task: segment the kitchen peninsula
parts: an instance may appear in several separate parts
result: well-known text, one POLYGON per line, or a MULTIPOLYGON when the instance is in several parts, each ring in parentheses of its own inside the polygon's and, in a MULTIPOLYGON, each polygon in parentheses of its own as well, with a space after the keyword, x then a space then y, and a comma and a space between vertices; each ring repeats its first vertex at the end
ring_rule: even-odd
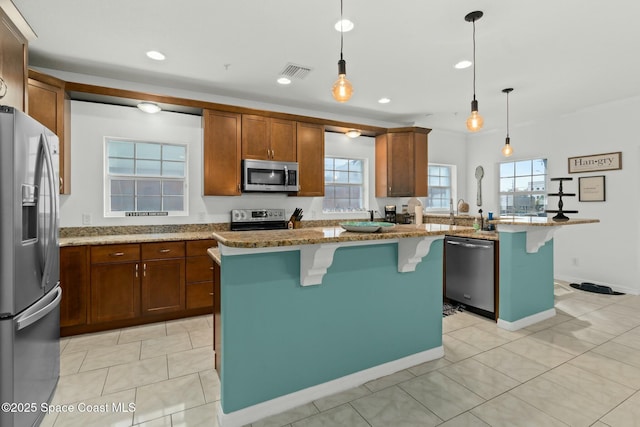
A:
POLYGON ((347 389, 420 363, 442 357, 442 289, 443 239, 445 234, 469 228, 449 225, 427 224, 423 225, 397 225, 392 230, 375 233, 348 232, 339 227, 310 228, 276 231, 232 232, 215 232, 212 237, 218 241, 221 265, 220 292, 220 337, 216 337, 216 355, 221 358, 221 407, 218 418, 223 427, 243 425, 327 395, 347 389))

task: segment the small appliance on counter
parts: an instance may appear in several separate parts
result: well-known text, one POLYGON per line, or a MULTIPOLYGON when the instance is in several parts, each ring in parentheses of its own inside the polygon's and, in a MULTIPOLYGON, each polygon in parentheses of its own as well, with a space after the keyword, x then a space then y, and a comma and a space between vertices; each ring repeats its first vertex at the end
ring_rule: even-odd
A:
POLYGON ((235 231, 262 230, 275 230, 288 228, 288 222, 285 217, 285 209, 233 209, 231 212, 231 217, 230 230, 235 231))
POLYGON ((396 223, 396 206, 394 205, 386 205, 385 208, 385 222, 396 223))

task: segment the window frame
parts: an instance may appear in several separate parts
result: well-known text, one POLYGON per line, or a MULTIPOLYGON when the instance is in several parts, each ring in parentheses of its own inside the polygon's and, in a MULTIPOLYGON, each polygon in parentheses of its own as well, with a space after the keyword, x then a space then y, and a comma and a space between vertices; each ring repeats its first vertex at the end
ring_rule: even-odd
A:
POLYGON ((344 184, 331 182, 331 183, 324 182, 325 188, 325 195, 323 196, 322 209, 322 214, 331 215, 336 214, 340 215, 367 212, 369 209, 369 181, 368 160, 367 158, 337 155, 325 155, 323 159, 323 178, 327 170, 324 168, 324 164, 327 159, 337 159, 349 161, 358 161, 362 162, 362 184, 344 184), (361 186, 361 192, 363 200, 363 209, 361 210, 344 211, 330 210, 325 210, 324 205, 324 201, 327 197, 326 190, 327 185, 335 185, 335 184, 347 186, 361 186))
MULTIPOLYGON (((428 184, 430 175, 429 170, 430 167, 445 167, 449 168, 450 172, 450 177, 451 181, 450 190, 451 199, 453 200, 453 207, 455 212, 457 204, 457 165, 453 164, 440 163, 436 163, 428 162, 427 179, 427 185, 429 192, 432 186, 428 184)), ((427 196, 425 202, 425 206, 424 208, 426 212, 434 213, 438 212, 442 213, 443 212, 450 213, 450 205, 443 208, 436 208, 428 206, 429 200, 429 196, 427 196)))
POLYGON ((549 196, 548 198, 550 181, 549 178, 549 173, 548 158, 539 158, 521 159, 502 162, 498 163, 498 208, 501 216, 526 216, 547 217, 546 209, 548 208, 549 196), (533 164, 536 161, 543 161, 545 166, 544 177, 544 190, 535 190, 521 191, 517 190, 514 181, 514 190, 506 192, 501 190, 502 179, 507 178, 513 178, 515 182, 516 178, 531 177, 530 184, 539 181, 533 181, 533 177, 542 174, 535 174, 533 164), (520 196, 538 196, 540 195, 544 196, 544 201, 543 209, 537 212, 537 215, 533 215, 533 212, 517 212, 515 204, 515 197, 520 196), (514 200, 514 207, 513 212, 503 212, 502 205, 502 196, 513 196, 514 200), (528 175, 517 175, 516 164, 521 162, 531 162, 531 173, 528 175), (502 166, 507 164, 513 164, 514 174, 503 178, 502 171, 502 166))
MULTIPOLYGON (((169 141, 157 141, 141 139, 105 136, 103 139, 103 196, 104 218, 131 217, 135 217, 139 216, 148 218, 154 216, 168 217, 189 215, 189 144, 169 141), (159 175, 143 175, 129 174, 113 174, 109 173, 109 157, 108 148, 109 142, 125 142, 135 144, 139 143, 154 144, 162 146, 174 146, 183 147, 185 151, 184 168, 184 176, 180 177, 165 176, 159 175), (111 211, 111 182, 113 178, 127 178, 137 182, 156 180, 162 182, 182 182, 183 190, 183 209, 179 211, 175 210, 149 211, 134 210, 120 211, 111 211), (132 215, 126 214, 133 211, 132 215)), ((134 193, 134 198, 140 197, 134 193)))

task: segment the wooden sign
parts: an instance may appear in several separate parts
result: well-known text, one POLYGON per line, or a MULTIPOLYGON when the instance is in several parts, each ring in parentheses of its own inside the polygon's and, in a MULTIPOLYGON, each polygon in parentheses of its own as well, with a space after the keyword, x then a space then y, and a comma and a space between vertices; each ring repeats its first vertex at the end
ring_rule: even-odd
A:
POLYGON ((621 152, 615 152, 611 153, 607 153, 587 156, 571 157, 568 160, 568 173, 576 173, 596 171, 614 170, 622 168, 621 152))

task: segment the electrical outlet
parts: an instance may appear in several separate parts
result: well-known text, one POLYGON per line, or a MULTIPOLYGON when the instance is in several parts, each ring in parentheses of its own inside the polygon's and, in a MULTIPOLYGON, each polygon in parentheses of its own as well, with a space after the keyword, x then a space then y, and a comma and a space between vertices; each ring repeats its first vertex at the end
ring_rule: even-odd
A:
POLYGON ((82 216, 82 224, 85 225, 91 225, 92 223, 92 217, 90 213, 83 213, 82 216))

